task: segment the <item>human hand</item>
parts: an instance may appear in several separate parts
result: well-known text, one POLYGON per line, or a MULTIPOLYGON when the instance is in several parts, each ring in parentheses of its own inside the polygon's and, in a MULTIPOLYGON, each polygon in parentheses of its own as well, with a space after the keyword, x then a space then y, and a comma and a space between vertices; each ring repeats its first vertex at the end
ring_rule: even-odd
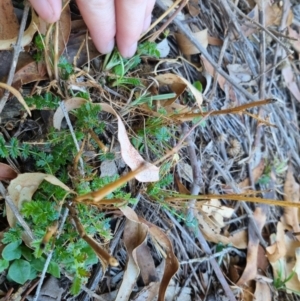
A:
MULTIPOLYGON (((127 58, 133 56, 137 47, 137 42, 142 32, 146 31, 151 22, 151 13, 154 6, 155 0, 77 0, 77 4, 80 10, 84 20, 88 28, 92 39, 98 51, 104 54, 109 53, 113 48, 116 42, 119 50, 122 56, 127 58)), ((59 19, 61 11, 61 0, 29 0, 41 18, 50 23, 56 22, 59 19)))

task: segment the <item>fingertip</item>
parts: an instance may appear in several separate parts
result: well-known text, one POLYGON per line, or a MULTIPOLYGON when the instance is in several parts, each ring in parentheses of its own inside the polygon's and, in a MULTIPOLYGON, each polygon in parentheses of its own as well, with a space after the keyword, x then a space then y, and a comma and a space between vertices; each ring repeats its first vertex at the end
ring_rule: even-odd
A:
POLYGON ((59 20, 62 8, 60 0, 30 0, 31 3, 33 7, 42 19, 49 23, 53 23, 59 20))
POLYGON ((115 44, 115 42, 116 41, 112 40, 110 42, 103 44, 102 41, 98 41, 98 39, 92 37, 94 44, 98 51, 102 54, 107 54, 111 52, 114 48, 115 44))
POLYGON ((131 58, 135 53, 137 49, 137 42, 134 43, 130 46, 118 46, 119 50, 119 51, 124 58, 131 58))
POLYGON ((150 15, 144 20, 143 31, 141 32, 146 32, 148 29, 151 23, 151 15, 150 15))

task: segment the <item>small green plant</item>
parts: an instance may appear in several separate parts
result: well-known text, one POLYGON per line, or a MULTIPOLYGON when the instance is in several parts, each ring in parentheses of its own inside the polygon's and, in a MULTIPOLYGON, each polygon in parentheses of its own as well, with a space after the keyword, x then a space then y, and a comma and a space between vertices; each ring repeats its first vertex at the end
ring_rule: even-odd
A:
MULTIPOLYGON (((59 278, 62 269, 74 277, 71 292, 75 295, 79 293, 81 285, 86 282, 90 274, 90 267, 99 261, 94 251, 86 241, 81 239, 71 219, 67 219, 62 232, 58 238, 53 237, 44 245, 43 239, 48 230, 53 224, 58 222, 68 200, 64 190, 47 182, 43 182, 35 193, 32 200, 24 203, 21 212, 32 231, 36 239, 32 244, 30 249, 22 243, 22 228, 18 225, 6 232, 2 241, 6 245, 0 261, 0 270, 8 270, 8 278, 16 282, 22 284, 28 280, 36 278, 38 273, 42 271, 46 258, 46 254, 53 248, 53 257, 47 272, 59 278), (16 269, 24 271, 21 278, 17 273, 16 269), (8 253, 12 254, 10 258, 8 253)), ((47 141, 40 146, 36 146, 21 142, 14 138, 8 141, 0 134, 0 157, 5 158, 9 157, 34 160, 37 171, 55 175, 64 183, 69 183, 78 194, 84 194, 98 189, 116 180, 119 176, 109 177, 93 177, 93 169, 88 163, 84 163, 85 173, 89 180, 74 177, 70 184, 69 173, 73 165, 73 159, 77 153, 70 131, 64 130, 58 131, 52 128, 48 131, 47 141)), ((108 242, 112 237, 110 230, 110 221, 97 207, 93 207, 82 204, 77 204, 76 208, 79 219, 87 234, 92 237, 97 236, 104 242, 108 242)), ((99 115, 102 106, 92 105, 88 102, 72 113, 76 118, 74 125, 75 135, 78 140, 82 142, 92 128, 99 135, 104 129, 104 123, 99 122, 99 115)), ((133 204, 137 202, 126 190, 125 184, 106 197, 110 199, 121 199, 125 202, 133 204)), ((33 97, 27 100, 30 104, 42 109, 51 105, 49 99, 54 99, 52 94, 46 94, 39 97, 33 97)), ((115 157, 113 153, 99 153, 100 160, 111 160, 115 157)), ((99 151, 96 143, 92 145, 99 151)))
POLYGON ((43 60, 43 52, 45 48, 45 42, 44 44, 45 35, 41 34, 39 34, 35 36, 34 41, 34 47, 36 51, 36 52, 33 56, 33 57, 37 63, 43 60))
POLYGON ((60 69, 60 75, 63 80, 67 80, 70 76, 70 75, 74 73, 73 67, 68 61, 65 57, 61 56, 59 61, 58 66, 60 69))
MULTIPOLYGON (((34 280, 37 276, 37 272, 40 272, 42 269, 39 263, 43 262, 43 264, 46 260, 45 258, 37 259, 32 255, 32 250, 22 243, 21 239, 8 243, 4 248, 2 252, 2 259, 0 259, 0 273, 7 269, 8 271, 7 278, 10 280, 20 284, 24 284, 28 280, 34 280)), ((58 278, 60 277, 59 267, 53 260, 48 268, 47 272, 54 276, 58 278)), ((7 236, 6 239, 7 242, 7 236)))
POLYGON ((258 183, 262 185, 266 185, 270 182, 271 178, 271 177, 272 168, 277 175, 281 175, 287 170, 288 166, 288 159, 286 159, 282 161, 275 157, 274 161, 271 163, 270 161, 268 164, 267 163, 262 176, 258 179, 258 183))
POLYGON ((121 86, 125 88, 128 86, 143 86, 140 79, 132 77, 124 77, 127 73, 137 67, 141 62, 141 56, 149 56, 159 58, 160 54, 156 48, 156 44, 151 42, 146 42, 139 45, 136 54, 132 58, 128 59, 123 58, 120 54, 116 48, 113 52, 107 55, 106 56, 103 65, 103 69, 106 71, 110 71, 114 74, 108 77, 108 81, 111 82, 111 86, 113 87, 117 86, 121 86))
POLYGON ((51 93, 49 91, 42 96, 43 95, 36 95, 29 97, 25 97, 25 100, 29 107, 34 107, 39 110, 44 109, 56 109, 59 105, 59 98, 51 93))

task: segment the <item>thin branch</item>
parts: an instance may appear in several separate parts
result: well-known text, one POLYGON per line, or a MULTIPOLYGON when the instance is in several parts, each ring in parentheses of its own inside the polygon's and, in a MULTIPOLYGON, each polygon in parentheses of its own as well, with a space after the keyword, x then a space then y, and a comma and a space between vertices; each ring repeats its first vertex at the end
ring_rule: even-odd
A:
MULTIPOLYGON (((24 32, 29 12, 30 8, 30 6, 28 2, 26 0, 26 2, 23 13, 22 20, 20 26, 19 32, 16 43, 13 47, 13 56, 9 74, 7 80, 6 84, 10 86, 11 86, 14 77, 18 59, 19 57, 20 52, 23 51, 23 47, 21 45, 22 39, 24 32)), ((1 113, 8 99, 10 92, 6 90, 1 100, 0 101, 0 113, 1 113)))
MULTIPOLYGON (((240 92, 245 95, 248 99, 253 101, 258 100, 256 96, 250 93, 245 89, 238 83, 237 83, 235 79, 231 78, 224 70, 219 67, 212 57, 196 38, 195 38, 190 30, 186 28, 186 25, 183 25, 180 21, 175 18, 173 21, 175 24, 183 34, 185 34, 189 41, 195 45, 195 46, 202 54, 211 64, 220 75, 221 75, 240 92)), ((164 10, 168 10, 164 4, 161 0, 157 0, 156 2, 159 7, 164 10)))

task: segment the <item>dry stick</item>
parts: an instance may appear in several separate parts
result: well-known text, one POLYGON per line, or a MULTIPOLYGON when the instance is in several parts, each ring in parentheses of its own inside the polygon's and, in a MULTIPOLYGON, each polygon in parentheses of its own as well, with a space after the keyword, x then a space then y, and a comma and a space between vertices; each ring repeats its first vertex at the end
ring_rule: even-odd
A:
POLYGON ((215 258, 226 255, 227 254, 230 252, 234 252, 238 254, 240 257, 244 257, 244 254, 240 251, 233 247, 228 247, 219 252, 212 254, 212 255, 199 258, 190 259, 186 261, 182 261, 181 260, 180 265, 186 264, 197 263, 202 263, 207 261, 213 258, 215 258))
POLYGON ((0 192, 3 197, 4 197, 6 202, 12 211, 14 215, 19 223, 23 228, 32 241, 35 239, 33 234, 27 223, 26 223, 24 219, 21 215, 18 208, 16 206, 11 198, 7 193, 7 191, 3 185, 1 181, 0 184, 0 192))
POLYGON ((163 9, 166 11, 154 22, 153 22, 146 32, 144 33, 140 36, 140 40, 144 38, 147 34, 149 32, 159 23, 176 7, 182 0, 177 0, 168 8, 163 9))
MULTIPOLYGON (((239 91, 243 94, 250 100, 254 101, 257 100, 257 97, 250 93, 232 78, 222 69, 221 69, 211 56, 207 51, 201 44, 193 35, 191 31, 184 26, 180 21, 175 18, 173 21, 175 24, 183 34, 185 34, 189 41, 195 45, 195 46, 210 63, 220 75, 221 75, 231 84, 239 91)), ((157 0, 156 2, 159 7, 164 10, 168 9, 167 8, 161 0, 157 0)))
MULTIPOLYGON (((15 45, 13 45, 13 56, 11 65, 10 70, 7 81, 7 85, 11 86, 14 77, 18 59, 19 55, 22 50, 22 48, 21 43, 25 28, 30 8, 30 6, 28 2, 26 2, 26 4, 24 8, 22 19, 17 40, 15 45)), ((10 92, 6 90, 6 91, 0 101, 0 113, 1 113, 8 99, 10 92)))
MULTIPOLYGON (((200 192, 200 188, 202 180, 201 177, 194 146, 191 137, 190 133, 186 138, 188 145, 188 150, 190 157, 192 167, 193 177, 193 183, 191 191, 192 194, 196 195, 200 192)), ((214 258, 210 258, 209 260, 216 275, 222 286, 227 297, 232 301, 236 300, 227 282, 224 277, 219 265, 214 258)), ((192 229, 196 232, 196 235, 203 250, 209 257, 212 253, 207 242, 198 227, 196 229, 192 229)), ((194 217, 193 208, 197 200, 193 199, 189 201, 189 207, 191 208, 189 211, 189 218, 194 217)), ((190 132, 185 124, 183 124, 183 132, 185 136, 190 132)))
MULTIPOLYGON (((235 11, 242 17, 254 24, 263 31, 265 32, 271 37, 285 49, 287 53, 292 54, 293 54, 293 51, 287 48, 287 46, 271 32, 274 30, 268 30, 268 29, 257 22, 249 17, 240 10, 233 2, 230 1, 228 2, 235 11)), ((279 35, 280 35, 280 33, 276 33, 279 35)), ((290 37, 285 37, 288 38, 290 37)))
POLYGON ((242 40, 244 44, 240 43, 240 47, 242 47, 244 51, 245 50, 243 54, 247 53, 249 59, 247 59, 248 63, 248 65, 253 75, 256 76, 257 74, 257 70, 258 64, 255 59, 254 53, 255 52, 251 51, 252 46, 250 42, 245 36, 243 32, 240 27, 239 23, 238 23, 235 15, 228 4, 229 0, 218 0, 220 1, 218 2, 223 4, 223 8, 225 9, 227 14, 230 18, 230 20, 233 24, 237 32, 242 39, 242 40), (246 49, 244 49, 244 46, 246 46, 246 49))
POLYGON ((183 0, 180 5, 176 10, 170 17, 161 27, 158 31, 155 32, 153 36, 149 39, 150 42, 154 42, 158 37, 167 27, 176 17, 186 5, 188 1, 187 0, 183 0))
MULTIPOLYGON (((279 31, 282 32, 286 26, 286 23, 290 9, 291 5, 289 0, 285 0, 283 6, 283 11, 281 21, 281 23, 279 27, 279 31)), ((271 72, 270 79, 271 79, 269 83, 268 90, 267 94, 269 95, 271 91, 273 80, 275 73, 275 69, 272 69, 272 74, 271 72)), ((273 65, 275 65, 278 57, 279 55, 280 46, 279 43, 277 43, 276 48, 274 59, 273 61, 273 65)), ((283 56, 286 56, 286 52, 285 55, 283 56)))
MULTIPOLYGON (((217 65, 219 67, 217 68, 221 68, 222 63, 225 53, 226 50, 228 45, 229 40, 229 36, 228 34, 223 42, 223 46, 222 46, 217 65)), ((215 69, 213 77, 214 79, 212 88, 210 92, 210 96, 209 98, 211 101, 213 97, 214 97, 218 82, 218 74, 215 69)))

